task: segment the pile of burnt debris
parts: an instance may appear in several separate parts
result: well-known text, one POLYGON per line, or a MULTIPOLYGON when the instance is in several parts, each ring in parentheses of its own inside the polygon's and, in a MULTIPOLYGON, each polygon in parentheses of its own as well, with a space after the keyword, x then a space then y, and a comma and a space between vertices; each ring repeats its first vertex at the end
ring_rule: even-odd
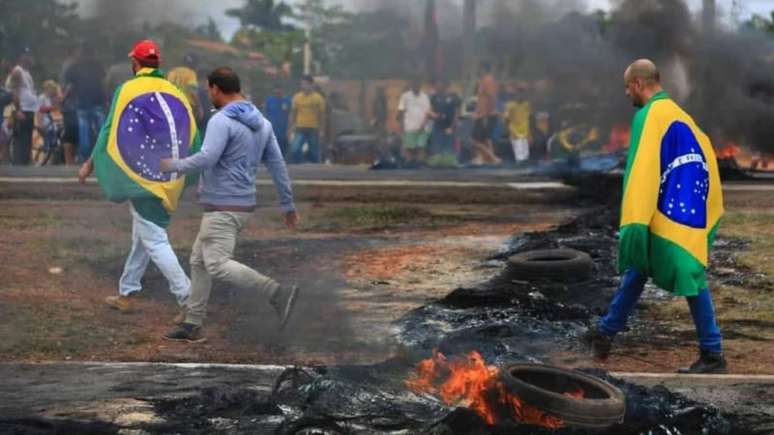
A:
MULTIPOLYGON (((371 434, 375 433, 456 435, 495 434, 647 434, 656 435, 699 434, 754 434, 745 419, 705 404, 694 402, 663 387, 648 388, 627 383, 599 370, 583 370, 616 386, 625 393, 625 416, 622 422, 603 429, 584 429, 567 425, 551 429, 504 420, 492 425, 466 403, 449 403, 433 395, 412 390, 407 384, 418 363, 439 352, 451 358, 475 351, 489 364, 500 368, 515 363, 545 363, 552 352, 563 349, 575 349, 578 335, 595 315, 602 313, 618 283, 615 261, 617 217, 610 208, 595 210, 549 232, 521 234, 514 237, 505 250, 489 259, 485 265, 496 270, 494 279, 472 288, 458 288, 442 299, 409 313, 396 324, 395 340, 401 350, 398 357, 375 365, 290 368, 281 373, 270 392, 247 385, 232 385, 204 389, 192 397, 153 400, 158 421, 139 425, 143 433, 265 433, 288 434, 371 434), (591 271, 581 277, 566 276, 581 272, 574 267, 547 279, 522 280, 514 277, 507 263, 516 254, 550 248, 573 249, 590 258, 591 271)), ((744 242, 737 240, 720 240, 712 260, 722 267, 737 269, 733 253, 745 248, 744 242)), ((738 280, 738 274, 720 274, 716 280, 738 280)), ((760 279, 749 272, 740 279, 760 279)))
POLYGON ((452 435, 501 434, 565 434, 569 435, 596 434, 737 434, 749 433, 735 425, 734 421, 713 408, 694 403, 663 388, 650 389, 624 383, 596 370, 589 373, 607 380, 623 390, 627 397, 625 421, 608 429, 595 431, 570 427, 551 429, 508 422, 492 426, 469 408, 449 406, 432 396, 413 393, 407 389, 404 382, 409 366, 406 361, 395 360, 371 366, 325 367, 302 369, 289 369, 281 375, 271 394, 267 397, 255 391, 236 387, 203 391, 199 397, 158 402, 157 410, 166 423, 145 428, 150 432, 161 430, 179 433, 213 433, 338 434, 366 434, 383 433, 452 435))
MULTIPOLYGON (((176 430, 196 432, 217 431, 251 433, 306 434, 416 433, 427 434, 628 434, 736 434, 753 433, 737 418, 705 404, 695 403, 663 387, 647 388, 618 380, 597 369, 584 371, 619 387, 626 394, 626 412, 624 421, 606 429, 589 430, 569 426, 551 429, 505 421, 492 425, 466 406, 446 403, 430 394, 417 393, 407 388, 406 381, 419 361, 437 351, 449 356, 463 355, 475 349, 490 364, 501 367, 516 362, 543 363, 552 350, 574 347, 577 335, 595 315, 601 313, 617 285, 615 261, 616 238, 616 216, 608 210, 596 210, 550 232, 522 234, 514 237, 507 250, 489 259, 489 266, 502 265, 515 254, 545 248, 570 248, 586 253, 593 261, 593 272, 583 279, 551 279, 526 281, 512 278, 507 266, 493 279, 474 288, 459 288, 441 300, 411 312, 398 322, 396 338, 403 350, 401 356, 376 365, 300 368, 287 369, 278 379, 270 395, 235 387, 228 390, 207 390, 199 397, 157 403, 157 412, 176 430)), ((743 246, 738 240, 721 241, 718 258, 732 268, 733 257, 723 249, 736 250, 743 246)))

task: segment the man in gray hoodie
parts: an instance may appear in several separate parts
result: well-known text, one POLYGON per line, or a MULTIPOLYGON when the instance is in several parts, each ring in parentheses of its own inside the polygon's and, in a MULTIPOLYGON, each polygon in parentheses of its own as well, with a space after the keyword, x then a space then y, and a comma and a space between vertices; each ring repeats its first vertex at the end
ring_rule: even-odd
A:
POLYGON ((246 225, 251 214, 256 209, 256 173, 260 162, 265 165, 272 177, 278 192, 285 223, 289 229, 294 230, 300 218, 295 210, 289 175, 271 124, 253 104, 242 97, 239 76, 229 68, 218 68, 208 76, 209 98, 218 112, 209 120, 201 151, 187 158, 178 160, 166 159, 161 160, 161 170, 167 172, 201 172, 199 187, 199 201, 204 210, 201 226, 191 254, 191 294, 185 306, 186 313, 184 322, 167 334, 166 339, 191 342, 203 341, 201 326, 205 317, 213 278, 219 279, 237 287, 254 290, 266 295, 279 316, 280 326, 284 327, 288 321, 299 293, 298 287, 282 286, 272 279, 232 259, 237 235, 246 225))

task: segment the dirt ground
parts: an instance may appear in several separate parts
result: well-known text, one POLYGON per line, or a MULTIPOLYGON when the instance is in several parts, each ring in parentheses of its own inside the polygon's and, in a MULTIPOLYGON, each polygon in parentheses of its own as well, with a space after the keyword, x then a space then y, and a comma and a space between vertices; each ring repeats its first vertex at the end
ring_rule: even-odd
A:
MULTIPOLYGON (((269 188, 261 187, 262 207, 251 225, 242 235, 236 255, 242 261, 283 282, 298 282, 305 289, 293 327, 284 332, 277 331, 264 297, 217 283, 206 324, 207 343, 195 345, 173 344, 162 339, 177 311, 163 277, 151 266, 133 312, 125 314, 110 310, 102 301, 114 293, 129 246, 130 222, 127 206, 104 202, 95 186, 37 184, 32 186, 4 185, 0 188, 0 339, 0 361, 37 361, 64 360, 327 364, 364 363, 382 360, 398 351, 391 346, 392 321, 428 301, 443 296, 456 287, 476 283, 495 275, 498 270, 485 261, 516 232, 547 229, 581 212, 564 192, 520 191, 502 188, 299 187, 296 192, 303 223, 295 235, 283 228, 269 188)), ((774 288, 745 288, 725 286, 713 289, 732 373, 774 373, 774 288)), ((639 321, 652 323, 653 336, 646 340, 623 337, 610 360, 595 365, 609 370, 667 372, 695 358, 694 333, 685 301, 668 298, 644 302, 639 321)), ((734 192, 726 195, 727 215, 720 234, 750 240, 749 248, 737 256, 739 266, 774 277, 774 264, 769 260, 774 247, 774 199, 762 192, 734 192)), ((170 237, 185 269, 201 213, 188 197, 169 226, 170 237)), ((559 351, 553 359, 562 365, 589 366, 588 356, 559 351)))
MULTIPOLYGON (((184 361, 321 364, 381 361, 395 351, 390 344, 391 322, 410 310, 447 293, 456 286, 481 281, 494 273, 482 260, 499 249, 513 232, 545 229, 573 216, 572 208, 562 205, 567 194, 553 194, 547 202, 544 194, 503 189, 479 188, 463 191, 452 189, 341 188, 302 187, 296 190, 303 222, 297 235, 284 228, 269 188, 259 189, 264 207, 257 212, 252 225, 242 234, 236 253, 238 259, 283 282, 298 282, 304 290, 293 325, 282 333, 276 330, 273 315, 262 296, 216 283, 206 325, 207 343, 190 345, 167 342, 160 337, 172 327, 171 321, 177 311, 162 275, 151 265, 144 281, 144 290, 134 300, 136 310, 126 314, 109 309, 102 300, 117 292, 117 282, 129 247, 130 221, 127 205, 104 202, 95 186, 41 184, 32 186, 4 185, 0 190, 0 316, 0 361, 93 360, 128 361, 184 361)), ((168 232, 185 270, 201 213, 190 197, 176 213, 168 232)))
MULTIPOLYGON (((716 272, 730 277, 743 272, 757 275, 757 286, 718 285, 710 279, 710 284, 718 319, 724 339, 724 348, 731 373, 748 374, 774 374, 774 287, 771 280, 774 274, 774 199, 769 192, 733 191, 724 194, 726 213, 721 223, 719 237, 733 237, 749 243, 747 247, 734 255, 737 268, 715 268, 716 272)), ((613 353, 607 361, 589 363, 589 359, 574 352, 558 352, 554 359, 556 363, 567 366, 587 367, 592 366, 612 371, 639 372, 671 372, 677 367, 687 366, 696 359, 697 353, 695 331, 685 299, 662 295, 641 301, 638 322, 641 329, 643 324, 648 333, 623 334, 616 340, 613 353)))

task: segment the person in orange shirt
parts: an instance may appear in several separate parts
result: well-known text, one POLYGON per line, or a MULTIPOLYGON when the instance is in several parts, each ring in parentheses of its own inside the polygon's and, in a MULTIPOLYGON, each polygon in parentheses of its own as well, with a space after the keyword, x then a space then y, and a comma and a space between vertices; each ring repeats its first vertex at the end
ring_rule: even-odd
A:
POLYGON ((482 76, 478 84, 477 99, 477 107, 474 119, 473 138, 473 156, 472 165, 493 164, 499 164, 503 161, 495 155, 491 137, 497 122, 497 84, 492 71, 491 65, 487 62, 481 62, 481 68, 482 76))

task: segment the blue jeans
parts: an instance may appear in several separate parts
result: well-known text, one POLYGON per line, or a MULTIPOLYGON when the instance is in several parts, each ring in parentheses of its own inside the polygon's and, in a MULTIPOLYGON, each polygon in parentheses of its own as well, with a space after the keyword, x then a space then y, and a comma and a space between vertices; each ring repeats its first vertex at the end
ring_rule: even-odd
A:
POLYGON ((170 284, 170 292, 174 294, 178 303, 182 305, 189 296, 191 283, 181 266, 171 246, 165 229, 143 218, 130 203, 132 218, 132 244, 130 252, 125 264, 123 273, 119 281, 119 291, 121 295, 126 296, 142 289, 141 280, 151 259, 170 284))
POLYGON ((443 129, 434 127, 431 134, 430 143, 431 144, 430 149, 432 154, 455 154, 454 145, 454 133, 448 133, 443 129))
POLYGON ((287 134, 287 127, 280 127, 274 126, 274 130, 277 141, 283 156, 286 160, 288 159, 289 145, 287 134))
MULTIPOLYGON (((643 291, 648 277, 634 269, 630 269, 623 275, 621 283, 611 302, 607 314, 599 321, 598 328, 601 333, 612 337, 624 329, 628 318, 636 305, 643 291)), ((686 297, 697 333, 700 349, 705 351, 722 352, 722 340, 721 333, 716 321, 714 308, 709 290, 704 288, 696 297, 686 297)))
POLYGON ((98 135, 105 120, 105 113, 103 108, 98 106, 87 109, 77 109, 79 146, 78 147, 78 156, 81 161, 86 161, 90 157, 98 135))
POLYGON ((309 151, 308 156, 308 161, 312 163, 320 163, 319 129, 310 128, 296 128, 290 145, 291 151, 291 161, 294 163, 302 163, 305 161, 303 149, 304 144, 308 144, 309 151))

